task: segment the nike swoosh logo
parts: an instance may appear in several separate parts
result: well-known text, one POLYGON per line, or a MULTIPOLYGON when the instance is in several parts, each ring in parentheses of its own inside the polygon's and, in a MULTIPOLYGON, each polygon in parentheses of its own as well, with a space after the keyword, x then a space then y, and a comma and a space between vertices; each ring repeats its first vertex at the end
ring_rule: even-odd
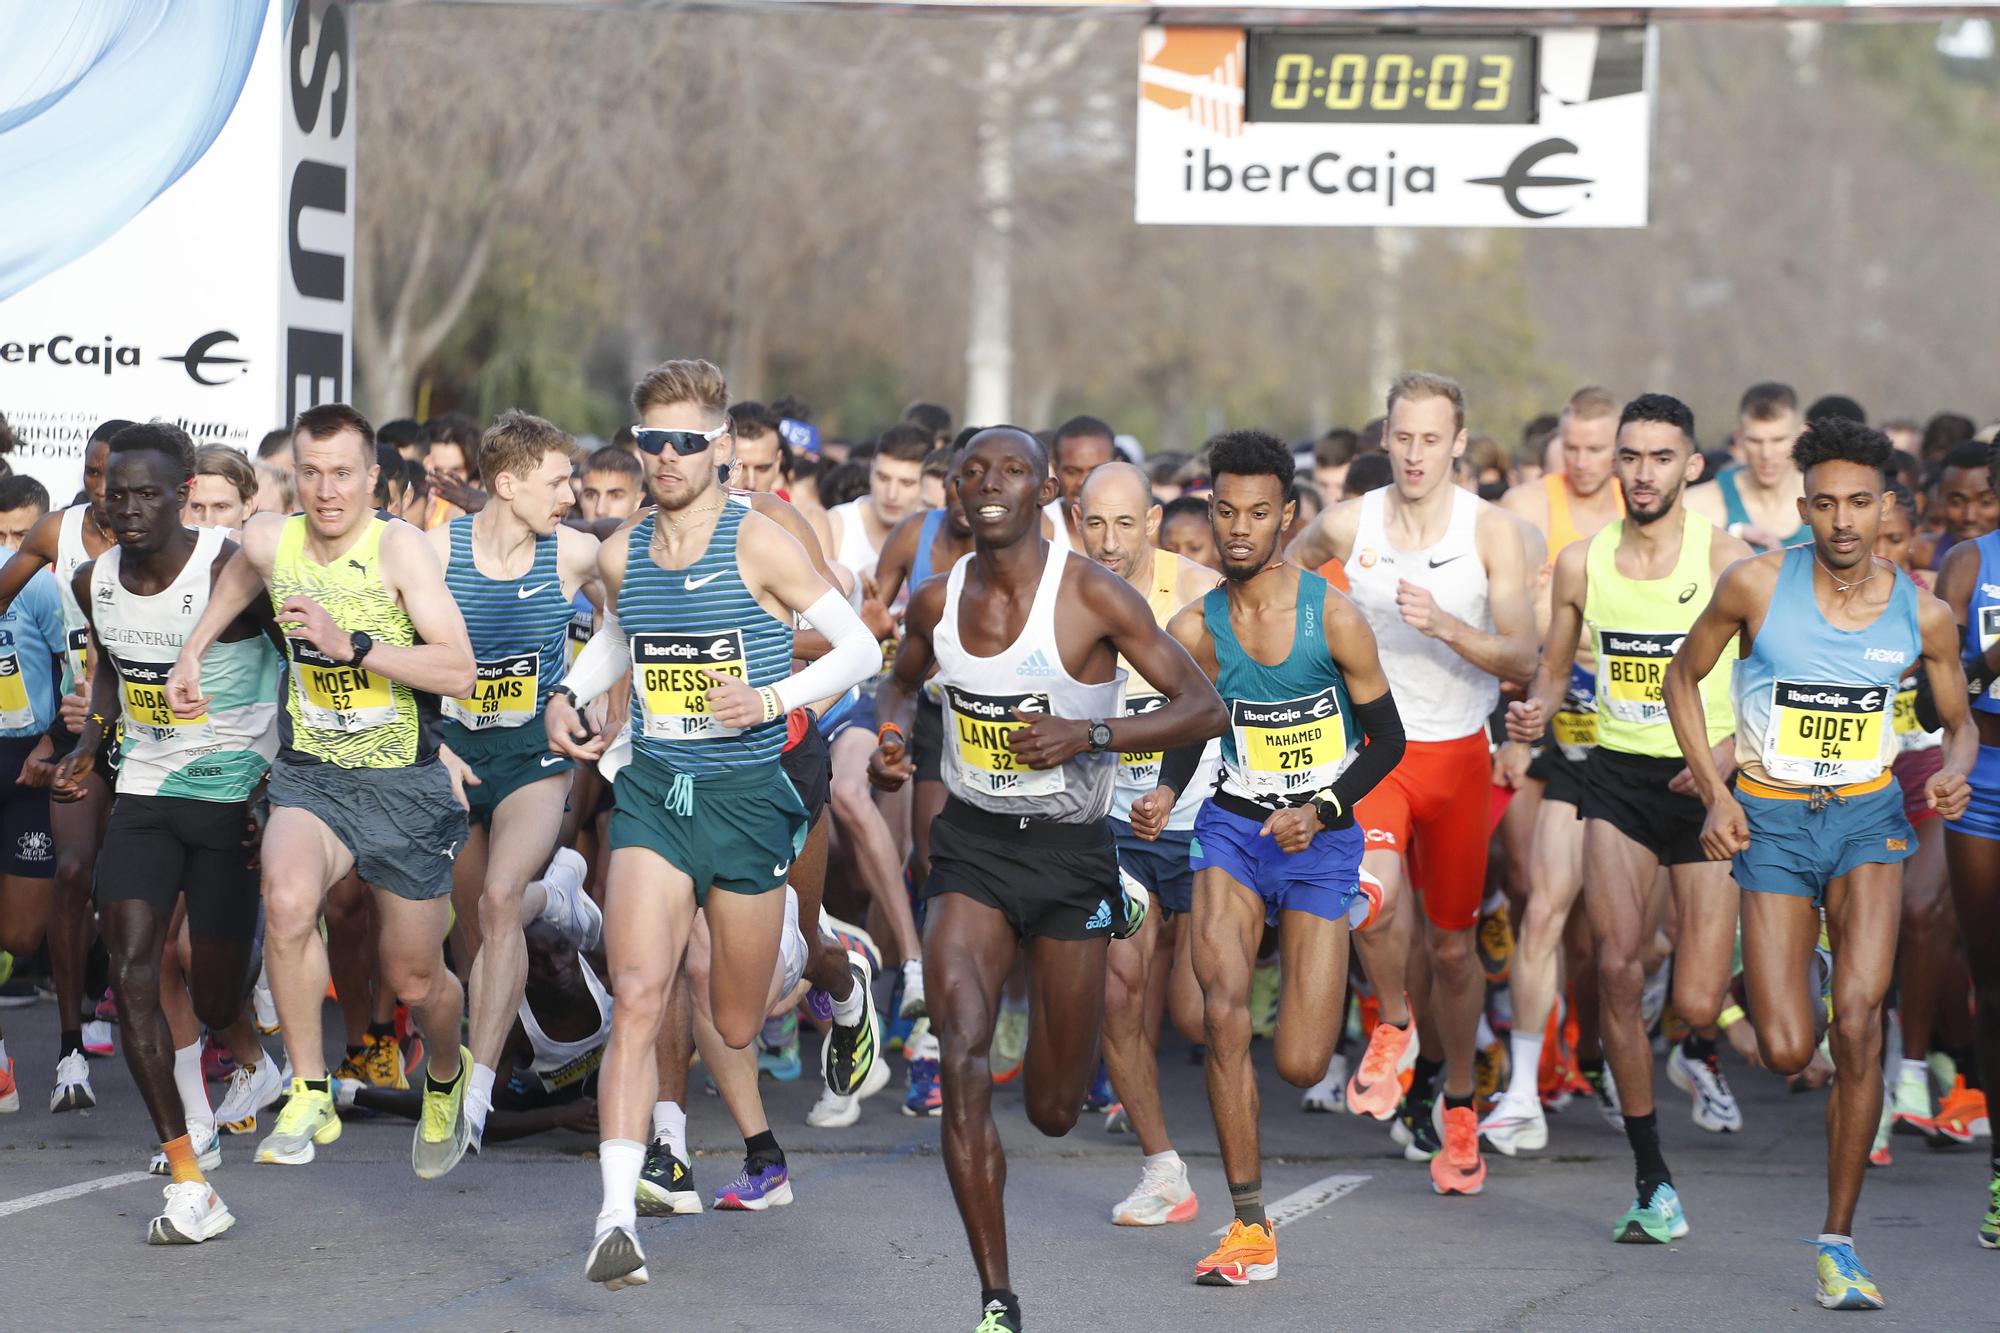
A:
POLYGON ((524 600, 551 586, 549 582, 531 587, 517 588, 517 598, 524 600))
POLYGON ((772 873, 777 876, 781 876, 785 874, 792 862, 788 861, 774 867, 772 873))
POLYGON ((563 761, 564 756, 551 753, 543 755, 539 758, 540 765, 544 767, 548 767, 563 761))
POLYGON ((1435 569, 1452 562, 1463 557, 1463 553, 1442 559, 1432 558, 1429 561, 1429 568, 1435 569))
POLYGON ((691 591, 697 590, 722 575, 723 571, 718 570, 699 579, 687 576, 684 580, 686 590, 691 591))

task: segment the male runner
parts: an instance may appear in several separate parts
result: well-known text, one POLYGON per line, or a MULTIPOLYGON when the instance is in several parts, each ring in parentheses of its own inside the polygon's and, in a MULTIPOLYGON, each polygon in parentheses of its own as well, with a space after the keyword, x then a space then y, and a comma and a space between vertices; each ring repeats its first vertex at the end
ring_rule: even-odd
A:
POLYGON ((1881 1308, 1882 1294, 1855 1254, 1850 1228, 1881 1106, 1881 1006, 1893 972, 1901 867, 1915 841, 1889 768, 1894 753, 1893 700, 1900 677, 1920 655, 1946 735, 1945 764, 1927 783, 1930 804, 1949 820, 1966 811, 1979 738, 1969 714, 1951 610, 1872 554, 1892 447, 1878 431, 1838 418, 1821 421, 1801 434, 1792 454, 1806 490, 1797 512, 1812 528, 1813 542, 1740 562, 1726 572, 1665 673, 1665 696, 1676 736, 1708 815, 1701 836, 1709 857, 1731 857, 1741 890, 1744 978, 1764 1063, 1782 1075, 1802 1071, 1814 1053, 1825 1002, 1815 974, 1822 905, 1832 950, 1830 1039, 1836 1071, 1828 1107, 1828 1206, 1818 1252, 1818 1301, 1826 1308, 1881 1308), (1733 794, 1707 748, 1707 710, 1698 687, 1733 641, 1744 646, 1734 673, 1737 774, 1733 794))
MULTIPOLYGON (((1193 955, 1204 1006, 1207 1086, 1235 1216, 1220 1246, 1194 1266, 1196 1283, 1231 1286, 1275 1278, 1278 1265, 1274 1230, 1264 1211, 1258 1132, 1259 1096, 1249 1051, 1251 979, 1264 926, 1281 924, 1282 984, 1274 1044, 1278 1074, 1299 1087, 1313 1086, 1325 1073, 1342 1029, 1350 926, 1360 926, 1380 901, 1379 885, 1364 891, 1360 871, 1364 838, 1353 817, 1354 805, 1395 767, 1403 752, 1403 729, 1366 622, 1353 604, 1318 575, 1285 563, 1279 551, 1294 515, 1292 456, 1280 441, 1260 431, 1226 434, 1211 445, 1212 509, 1225 582, 1173 617, 1169 630, 1217 685, 1231 713, 1222 744, 1222 781, 1200 808, 1189 853, 1194 875, 1193 955)), ((1162 789, 1132 807, 1135 831, 1151 834, 1172 798, 1176 775, 1161 775, 1162 789)))
POLYGON ((1071 418, 1056 429, 1051 447, 1051 469, 1058 482, 1058 498, 1044 509, 1059 543, 1073 547, 1079 544, 1079 520, 1077 508, 1084 482, 1097 469, 1119 457, 1112 428, 1097 418, 1085 415, 1071 418))
POLYGON ((1363 866, 1385 885, 1385 911, 1397 911, 1407 885, 1423 896, 1430 979, 1422 955, 1409 958, 1409 1000, 1434 1028, 1444 1061, 1414 1053, 1396 930, 1372 929, 1359 939, 1383 1012, 1348 1089, 1349 1109, 1385 1120, 1394 1112, 1400 1070, 1415 1068, 1402 1119, 1408 1157, 1430 1159, 1433 1185, 1440 1193, 1477 1193, 1485 1177, 1473 1107, 1475 1039, 1485 983, 1472 943, 1485 881, 1491 775, 1486 723, 1497 703, 1500 679, 1526 682, 1536 663, 1531 585, 1541 557, 1539 536, 1521 520, 1453 484, 1450 465, 1466 448, 1463 393, 1450 378, 1411 371, 1390 387, 1383 442, 1394 473, 1393 484, 1331 508, 1291 546, 1289 557, 1307 569, 1337 558, 1345 564, 1354 600, 1376 636, 1385 673, 1399 691, 1409 737, 1401 764, 1355 811, 1369 843, 1363 866), (1439 1068, 1446 1076, 1441 1114, 1433 1104, 1439 1068))
POLYGON ((806 841, 806 811, 778 765, 789 709, 839 694, 880 666, 879 649, 851 606, 817 574, 807 553, 774 522, 729 498, 718 480, 716 443, 728 434, 726 382, 706 361, 673 361, 649 371, 633 392, 655 510, 599 553, 609 614, 546 709, 545 731, 556 752, 594 761, 612 738, 586 736, 579 709, 631 672, 631 762, 618 770, 605 936, 617 1005, 602 1077, 600 1166, 604 1193, 585 1276, 614 1290, 650 1280, 636 1235, 636 1199, 657 1078, 656 1041, 697 907, 704 909, 711 935, 710 1013, 726 1045, 742 1049, 761 1029, 784 922, 784 878, 806 841), (800 616, 830 641, 829 654, 791 675, 793 623, 800 616))
POLYGON ((233 617, 202 655, 201 670, 212 697, 200 715, 183 718, 169 708, 164 683, 190 631, 205 615, 213 583, 237 551, 220 528, 191 529, 180 521, 192 479, 194 446, 179 427, 155 423, 126 427, 111 441, 102 507, 119 544, 77 568, 71 587, 90 632, 94 669, 90 706, 73 750, 58 765, 53 796, 60 802, 80 798, 106 735, 120 737, 117 792, 100 857, 96 896, 129 1067, 155 1124, 171 1175, 164 1211, 148 1225, 149 1244, 194 1244, 228 1231, 236 1220, 202 1175, 222 1161, 214 1120, 190 1126, 186 1102, 207 1112, 198 1030, 177 1042, 163 1013, 160 971, 177 900, 185 894, 192 958, 185 980, 195 1017, 216 1032, 245 1023, 258 919, 257 874, 248 851, 257 826, 251 803, 275 754, 277 663, 269 608, 254 606, 233 617))
POLYGON ((631 451, 613 446, 598 449, 585 460, 578 491, 577 513, 582 522, 589 526, 607 518, 621 522, 634 514, 645 501, 643 469, 631 451))
MULTIPOLYGON (((1111 1083, 1144 1155, 1141 1181, 1111 1213, 1116 1225, 1150 1226, 1193 1219, 1199 1207, 1186 1167, 1168 1137, 1158 1082, 1157 1043, 1169 993, 1191 1040, 1200 1040, 1202 999, 1193 971, 1193 929, 1184 925, 1194 908, 1194 871, 1189 861, 1196 816, 1214 784, 1219 751, 1213 741, 1203 747, 1201 767, 1181 783, 1179 799, 1166 799, 1165 828, 1149 840, 1134 834, 1134 804, 1152 795, 1161 784, 1161 753, 1121 754, 1113 784, 1111 814, 1120 875, 1130 894, 1134 883, 1154 907, 1136 935, 1111 940, 1102 1053, 1111 1083)), ((1125 580, 1146 600, 1156 622, 1165 627, 1179 609, 1215 587, 1214 572, 1154 545, 1161 513, 1143 471, 1122 460, 1100 465, 1083 483, 1078 499, 1079 551, 1125 580)), ((1139 674, 1129 670, 1124 715, 1137 717, 1163 706, 1166 698, 1139 674)))
POLYGON ((913 594, 893 672, 881 685, 882 741, 870 765, 876 784, 894 790, 914 773, 904 739, 913 695, 936 664, 946 712, 945 778, 951 794, 932 834, 932 871, 925 886, 927 971, 939 979, 931 1016, 941 1046, 944 1160, 982 1285, 980 1333, 1014 1333, 1022 1327, 1019 1301, 1011 1287, 1003 1209, 1005 1161, 992 1115, 988 1053, 1000 991, 1024 941, 1032 954, 1031 1035, 1023 1078, 1029 1118, 1045 1135, 1062 1136, 1074 1125, 1095 1066, 1104 1001, 1107 937, 1140 924, 1125 912, 1108 815, 1116 754, 1195 746, 1221 731, 1226 715, 1213 690, 1127 582, 1093 562, 1060 551, 1040 533, 1040 520, 1057 489, 1041 444, 1018 428, 998 427, 974 435, 960 461, 956 486, 974 531, 975 551, 913 594), (1169 699, 1142 717, 1122 716, 1121 655, 1169 699))
POLYGON ((1753 385, 1741 396, 1734 439, 1744 462, 1687 491, 1686 507, 1761 551, 1810 541, 1810 524, 1794 521, 1797 502, 1802 494, 1801 476, 1791 457, 1794 445, 1805 425, 1796 392, 1790 385, 1766 382, 1753 385))
POLYGON ((477 687, 475 662, 462 618, 423 534, 401 521, 381 519, 369 508, 377 466, 371 424, 349 405, 323 403, 298 414, 294 462, 304 514, 253 516, 166 682, 173 713, 195 719, 216 703, 205 694, 200 659, 265 588, 285 637, 286 679, 261 857, 267 966, 293 1074, 290 1096, 256 1155, 259 1162, 303 1166, 342 1132, 322 1052, 321 1013, 328 981, 327 953, 317 927, 329 888, 353 871, 370 886, 377 911, 380 980, 407 1005, 428 1051, 425 1112, 413 1139, 412 1166, 423 1179, 451 1169, 470 1142, 471 1125, 463 1113, 472 1060, 459 1041, 464 991, 443 960, 453 859, 466 841, 467 821, 458 780, 439 755, 431 696, 465 698, 477 687))
POLYGON ((1935 513, 1942 518, 1942 529, 1928 541, 1919 538, 1918 549, 1913 554, 1914 562, 1925 568, 1941 570, 1943 560, 1957 544, 1972 540, 2000 526, 2000 494, 1992 484, 1988 462, 1989 447, 1973 439, 1953 445, 1945 454, 1933 489, 1935 513))
MULTIPOLYGON (((1723 572, 1750 549, 1684 508, 1682 487, 1699 469, 1691 410, 1668 395, 1644 394, 1626 405, 1618 421, 1615 462, 1627 516, 1565 550, 1556 563, 1549 633, 1526 698, 1509 706, 1508 732, 1517 745, 1537 736, 1566 690, 1581 637, 1587 628, 1600 679, 1596 695, 1596 739, 1579 786, 1586 871, 1582 882, 1597 952, 1601 1035, 1636 1164, 1637 1200, 1613 1228, 1614 1240, 1665 1243, 1686 1234, 1688 1225, 1661 1151, 1652 1091, 1652 1055, 1640 1002, 1650 901, 1660 866, 1668 868, 1679 917, 1673 979, 1675 1009, 1692 1030, 1670 1058, 1682 1084, 1693 1090, 1695 1123, 1713 1131, 1740 1129, 1742 1118, 1716 1064, 1717 1023, 1732 976, 1738 894, 1723 865, 1706 859, 1699 839, 1703 808, 1693 795, 1660 690, 1666 665, 1723 572)), ((1546 1147, 1547 1131, 1531 1063, 1480 1127, 1491 1143, 1507 1155, 1546 1147)), ((1735 727, 1726 662, 1701 681, 1707 744, 1727 772, 1735 727)), ((1542 1022, 1553 999, 1553 953, 1542 976, 1515 975, 1519 1022, 1542 1022)), ((1558 940, 1575 895, 1574 885, 1565 896, 1544 892, 1530 901, 1530 921, 1558 940)))
MULTIPOLYGON (((476 663, 477 686, 467 697, 441 699, 440 740, 462 764, 470 830, 454 865, 454 956, 468 975, 469 1045, 475 1063, 465 1099, 472 1146, 476 1152, 492 1102, 499 1058, 520 1004, 528 963, 520 910, 521 894, 556 854, 575 763, 549 750, 540 715, 566 666, 565 639, 577 594, 597 597, 597 539, 561 522, 571 503, 572 438, 542 418, 512 411, 503 413, 481 438, 477 467, 491 498, 482 508, 425 534, 443 568, 445 587, 463 615, 476 663)), ((562 876, 552 879, 548 892, 565 897, 562 906, 594 925, 600 920, 596 904, 562 876)), ((585 927, 583 948, 595 947, 595 928, 585 927)))

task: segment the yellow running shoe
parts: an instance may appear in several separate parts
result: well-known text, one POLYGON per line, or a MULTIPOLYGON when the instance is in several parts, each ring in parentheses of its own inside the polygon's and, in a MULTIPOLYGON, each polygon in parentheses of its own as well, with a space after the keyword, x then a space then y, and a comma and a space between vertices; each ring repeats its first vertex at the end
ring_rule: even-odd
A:
POLYGON ((1220 1245, 1195 1266, 1195 1282, 1202 1285, 1241 1286, 1250 1282, 1274 1279, 1278 1271, 1277 1253, 1273 1228, 1267 1223, 1249 1226, 1236 1219, 1231 1224, 1220 1245))
POLYGON ((440 1089, 426 1075, 421 1116, 413 1139, 412 1160, 415 1173, 422 1179, 435 1179, 449 1172, 463 1156, 471 1140, 472 1126, 463 1109, 473 1063, 469 1048, 459 1046, 460 1069, 449 1084, 440 1089))
POLYGON ((1818 1284, 1817 1301, 1823 1308, 1845 1310, 1883 1309, 1885 1301, 1871 1274, 1861 1265, 1850 1243, 1832 1243, 1818 1245, 1817 1268, 1818 1284))
POLYGON ((407 1089, 409 1085, 400 1049, 393 1035, 386 1034, 379 1036, 371 1033, 365 1037, 363 1050, 355 1060, 359 1067, 359 1080, 377 1087, 399 1089, 407 1089))
POLYGON ((259 1144, 255 1160, 259 1163, 303 1165, 314 1161, 315 1144, 329 1145, 340 1137, 342 1125, 330 1090, 314 1090, 301 1078, 293 1077, 288 1098, 279 1113, 272 1133, 259 1144))
POLYGON ((1496 903, 1490 903, 1478 923, 1475 939, 1476 952, 1489 985, 1497 986, 1506 984, 1510 978, 1515 942, 1505 898, 1501 896, 1496 903))

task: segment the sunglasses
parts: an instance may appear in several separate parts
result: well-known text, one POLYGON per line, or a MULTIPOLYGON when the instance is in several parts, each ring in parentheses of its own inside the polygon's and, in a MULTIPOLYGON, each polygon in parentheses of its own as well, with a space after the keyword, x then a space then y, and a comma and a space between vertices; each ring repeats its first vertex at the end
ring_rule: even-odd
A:
POLYGON ((677 456, 692 456, 707 449, 718 439, 730 432, 731 426, 727 422, 708 432, 634 427, 634 439, 639 449, 653 456, 661 455, 669 446, 677 456))

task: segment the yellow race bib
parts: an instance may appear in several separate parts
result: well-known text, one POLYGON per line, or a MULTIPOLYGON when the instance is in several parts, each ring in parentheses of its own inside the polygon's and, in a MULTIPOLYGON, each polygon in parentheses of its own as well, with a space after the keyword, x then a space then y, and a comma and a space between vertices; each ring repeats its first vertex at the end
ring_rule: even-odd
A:
POLYGON ((86 673, 89 632, 87 628, 81 627, 67 631, 66 643, 73 689, 80 682, 85 693, 89 693, 88 677, 86 673))
MULTIPOLYGON (((1118 778, 1121 783, 1150 790, 1158 785, 1163 753, 1155 752, 1121 754, 1118 778)), ((1162 707, 1168 702, 1165 695, 1147 692, 1127 695, 1124 704, 1124 715, 1128 717, 1144 716, 1162 707)))
POLYGON ((1604 709, 1617 721, 1640 725, 1663 725, 1669 722, 1663 694, 1664 671, 1685 637, 1684 632, 1643 632, 1600 629, 1597 652, 1597 693, 1604 709))
POLYGON ((1040 694, 997 696, 975 694, 949 686, 945 687, 945 710, 950 727, 951 744, 948 748, 958 777, 970 790, 992 797, 1022 797, 1050 795, 1066 790, 1062 767, 1036 771, 1017 762, 1006 740, 1014 732, 1031 724, 1015 718, 1015 710, 1032 715, 1050 712, 1049 696, 1040 694))
POLYGON ((482 730, 518 727, 530 721, 536 715, 538 699, 539 652, 531 652, 476 663, 477 682, 473 694, 466 698, 448 698, 441 700, 442 713, 469 729, 482 730))
POLYGON ((173 738, 177 729, 207 725, 210 719, 205 712, 197 718, 184 719, 176 716, 169 704, 165 685, 173 663, 156 663, 125 660, 114 656, 113 661, 120 683, 124 726, 143 740, 162 743, 173 738))
POLYGON ((299 638, 287 639, 300 718, 306 725, 323 730, 354 733, 395 721, 396 710, 390 681, 355 665, 336 663, 299 638))
POLYGON ((0 727, 15 730, 32 726, 35 720, 33 707, 29 699, 16 648, 14 647, 11 632, 0 631, 0 639, 4 639, 4 644, 0 646, 0 691, 0 727))
POLYGON ((1237 762, 1237 777, 1253 795, 1293 798, 1314 792, 1332 782, 1347 751, 1346 727, 1336 691, 1330 688, 1315 695, 1275 702, 1231 701, 1231 725, 1237 762))
POLYGON ((735 736, 739 731, 719 723, 709 711, 706 695, 715 683, 705 672, 747 680, 746 656, 740 629, 701 634, 647 633, 630 636, 634 688, 644 735, 651 739, 690 740, 735 736))
POLYGON ((588 608, 571 616, 566 628, 566 650, 565 667, 573 666, 578 656, 593 634, 592 613, 588 608))
POLYGON ((1824 786, 1839 786, 1868 781, 1879 775, 1885 766, 1885 739, 1893 725, 1893 692, 1884 686, 1803 683, 1781 681, 1773 682, 1771 714, 1761 761, 1768 776, 1779 781, 1824 786))

